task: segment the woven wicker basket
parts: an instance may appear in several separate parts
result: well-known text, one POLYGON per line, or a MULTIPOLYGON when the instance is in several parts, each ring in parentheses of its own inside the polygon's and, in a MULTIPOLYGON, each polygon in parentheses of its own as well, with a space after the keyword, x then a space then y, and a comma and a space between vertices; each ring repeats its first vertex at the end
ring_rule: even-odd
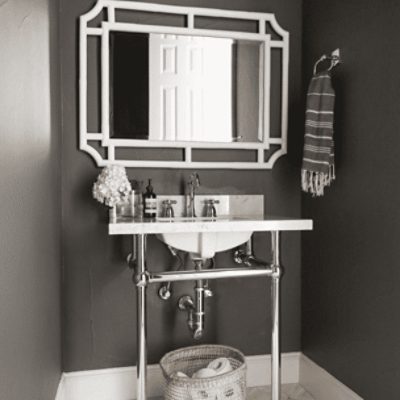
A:
POLYGON ((160 364, 165 380, 165 387, 164 394, 165 400, 244 400, 246 397, 246 364, 244 355, 239 351, 230 347, 218 345, 202 345, 179 349, 168 353, 161 359, 160 364), (182 372, 190 377, 195 372, 202 368, 205 368, 212 361, 221 357, 228 358, 232 366, 233 371, 213 377, 200 379, 196 379, 176 376, 176 372, 182 372))

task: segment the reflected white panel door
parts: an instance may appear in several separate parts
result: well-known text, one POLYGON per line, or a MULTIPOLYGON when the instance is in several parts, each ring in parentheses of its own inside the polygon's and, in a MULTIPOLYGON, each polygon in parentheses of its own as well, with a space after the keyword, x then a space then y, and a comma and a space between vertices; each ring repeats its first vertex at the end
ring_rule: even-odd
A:
POLYGON ((178 137, 179 140, 201 141, 205 130, 204 124, 206 115, 204 105, 205 95, 204 88, 205 84, 204 65, 205 50, 201 38, 189 36, 185 38, 185 46, 182 52, 182 69, 185 75, 185 80, 186 86, 182 88, 181 93, 183 97, 184 111, 184 131, 183 135, 178 137))
POLYGON ((175 140, 182 123, 178 119, 178 89, 179 83, 178 70, 178 42, 176 36, 172 35, 149 34, 149 67, 150 71, 149 88, 149 132, 149 140, 175 140))
POLYGON ((150 34, 149 45, 150 87, 150 140, 230 141, 232 134, 232 40, 160 34, 150 34))

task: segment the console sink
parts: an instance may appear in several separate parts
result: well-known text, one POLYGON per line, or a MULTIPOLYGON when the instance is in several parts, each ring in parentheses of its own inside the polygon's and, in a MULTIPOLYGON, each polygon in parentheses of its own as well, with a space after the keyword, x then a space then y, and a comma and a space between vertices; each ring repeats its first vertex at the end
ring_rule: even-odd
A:
POLYGON ((264 199, 262 195, 196 195, 196 208, 200 214, 203 210, 205 201, 211 199, 220 201, 216 207, 217 217, 186 217, 185 213, 187 209, 185 196, 158 196, 158 208, 162 211, 162 203, 166 200, 173 200, 175 217, 163 218, 160 214, 156 220, 145 220, 141 217, 119 217, 116 222, 109 224, 109 234, 114 235, 145 235, 152 234, 157 236, 159 240, 177 249, 191 253, 194 258, 212 258, 216 252, 226 251, 242 244, 249 240, 253 232, 282 231, 299 231, 312 229, 312 221, 280 217, 264 216, 264 199))
MULTIPOLYGON (((166 244, 177 249, 191 253, 193 258, 197 258, 208 259, 214 257, 216 252, 224 251, 238 246, 249 240, 253 232, 251 231, 246 231, 242 232, 202 232, 166 233, 158 234, 157 238, 166 244)), ((200 220, 206 220, 204 217, 200 220)))
POLYGON ((193 258, 212 258, 216 253, 234 248, 249 240, 253 232, 264 229, 264 195, 195 195, 195 207, 199 215, 205 213, 205 203, 211 199, 217 201, 215 205, 217 217, 187 217, 187 196, 177 195, 161 195, 157 197, 159 214, 156 220, 146 220, 127 218, 119 218, 116 224, 110 224, 110 233, 115 234, 133 234, 137 233, 154 234, 164 243, 179 250, 190 252, 193 258), (166 200, 173 201, 173 208, 175 217, 162 217, 163 205, 166 200))

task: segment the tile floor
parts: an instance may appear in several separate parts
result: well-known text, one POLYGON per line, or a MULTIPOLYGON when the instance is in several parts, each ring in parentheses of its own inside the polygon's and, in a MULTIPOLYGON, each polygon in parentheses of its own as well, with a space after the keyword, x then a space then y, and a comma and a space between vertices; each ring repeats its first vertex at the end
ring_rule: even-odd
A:
MULTIPOLYGON (((301 385, 297 384, 283 384, 281 391, 281 400, 315 400, 301 385)), ((261 386, 259 387, 253 387, 247 389, 247 396, 246 400, 271 400, 270 386, 261 386)), ((164 397, 154 397, 150 400, 164 400, 164 397)))
MULTIPOLYGON (((281 400, 316 400, 297 383, 289 383, 282 386, 281 400)), ((257 386, 259 387, 247 388, 247 396, 246 400, 271 400, 271 386, 257 386)), ((164 397, 151 397, 151 400, 164 400, 164 397)))
MULTIPOLYGON (((281 400, 316 400, 298 384, 283 384, 282 389, 281 400)), ((247 400, 271 400, 270 386, 264 386, 262 387, 257 387, 249 388, 247 392, 247 400)))

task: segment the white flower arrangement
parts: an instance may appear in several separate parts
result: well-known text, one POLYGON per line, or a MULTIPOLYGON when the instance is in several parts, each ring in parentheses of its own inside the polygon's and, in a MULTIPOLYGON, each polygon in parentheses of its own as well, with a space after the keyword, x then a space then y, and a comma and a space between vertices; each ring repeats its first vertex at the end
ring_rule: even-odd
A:
POLYGON ((93 186, 92 192, 94 198, 100 202, 105 204, 110 207, 114 207, 118 203, 131 192, 131 185, 127 177, 125 168, 123 166, 111 165, 103 168, 103 169, 93 186))

